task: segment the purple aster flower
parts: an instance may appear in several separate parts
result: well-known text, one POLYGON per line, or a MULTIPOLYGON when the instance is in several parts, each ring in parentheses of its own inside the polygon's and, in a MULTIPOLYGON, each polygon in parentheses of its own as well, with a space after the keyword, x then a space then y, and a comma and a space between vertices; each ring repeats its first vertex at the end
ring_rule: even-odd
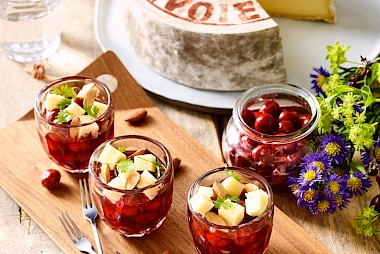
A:
POLYGON ((359 113, 360 115, 363 111, 363 110, 361 106, 359 105, 354 105, 353 107, 355 111, 359 113))
POLYGON ((298 181, 300 188, 304 187, 305 186, 311 186, 318 182, 320 182, 322 179, 322 174, 317 165, 312 165, 304 169, 300 172, 300 177, 299 175, 298 181))
POLYGON ((336 195, 344 190, 346 186, 344 179, 344 178, 334 173, 330 173, 332 174, 325 174, 324 179, 324 192, 328 194, 326 195, 332 195, 332 196, 336 195))
POLYGON ((359 194, 360 195, 361 195, 368 190, 371 186, 371 180, 364 174, 358 171, 355 171, 351 176, 347 175, 345 177, 346 187, 350 195, 350 196, 359 194))
POLYGON ((370 151, 368 148, 365 148, 365 150, 361 155, 361 160, 363 164, 368 170, 370 172, 380 169, 380 140, 378 140, 372 147, 370 151))
POLYGON ((336 195, 335 196, 335 200, 337 204, 337 206, 341 211, 343 207, 345 209, 350 201, 350 195, 347 190, 341 192, 336 195))
POLYGON ((330 74, 327 70, 322 67, 316 68, 314 66, 313 71, 317 72, 314 74, 310 74, 310 76, 313 80, 310 82, 313 84, 312 89, 319 95, 326 96, 325 92, 322 89, 322 87, 326 80, 326 78, 330 76, 330 74))
POLYGON ((330 195, 325 195, 321 194, 320 196, 319 194, 318 200, 311 211, 312 213, 316 215, 326 213, 332 213, 336 210, 337 206, 337 203, 334 197, 330 195))
POLYGON ((326 134, 321 137, 320 144, 319 148, 323 150, 331 160, 333 162, 337 164, 339 164, 343 163, 346 159, 349 153, 349 144, 345 143, 343 136, 339 134, 326 134))
POLYGON ((297 180, 299 179, 293 175, 289 175, 288 178, 288 187, 292 190, 290 191, 294 194, 293 195, 297 196, 297 194, 299 191, 300 186, 299 185, 297 180))
POLYGON ((319 192, 314 188, 308 188, 306 189, 300 189, 296 196, 298 197, 297 203, 298 207, 304 206, 306 208, 310 210, 312 210, 314 206, 315 206, 318 199, 319 192))
POLYGON ((300 167, 305 169, 311 167, 311 166, 315 166, 323 173, 325 170, 330 168, 331 166, 331 160, 327 155, 325 152, 321 151, 314 151, 316 152, 312 152, 303 157, 303 161, 300 165, 300 167))

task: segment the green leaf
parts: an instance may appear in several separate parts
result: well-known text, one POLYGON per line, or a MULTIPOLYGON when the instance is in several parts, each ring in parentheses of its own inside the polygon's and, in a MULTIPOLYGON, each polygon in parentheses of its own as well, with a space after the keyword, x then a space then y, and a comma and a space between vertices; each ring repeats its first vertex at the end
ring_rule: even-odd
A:
POLYGON ((329 58, 330 62, 330 66, 331 70, 335 73, 337 73, 341 64, 345 63, 347 61, 345 55, 348 50, 351 47, 347 46, 342 46, 341 47, 340 42, 335 42, 337 43, 333 46, 327 46, 328 53, 326 57, 327 61, 329 58))
POLYGON ((87 114, 94 118, 96 118, 99 112, 99 108, 96 106, 91 106, 93 107, 87 106, 83 106, 83 107, 87 114))
POLYGON ((364 85, 361 89, 363 96, 365 100, 365 107, 368 107, 369 106, 376 101, 375 97, 373 95, 369 86, 368 85, 364 85))
POLYGON ((69 122, 71 119, 71 114, 66 110, 60 110, 57 116, 56 115, 57 123, 61 124, 65 122, 69 122))
POLYGON ((119 173, 123 173, 124 174, 128 172, 133 172, 135 170, 135 166, 131 158, 122 158, 116 165, 116 167, 119 173))
POLYGON ((61 101, 59 101, 57 105, 59 109, 63 109, 70 105, 71 103, 71 99, 67 98, 62 99, 61 101))
POLYGON ((73 88, 72 87, 68 87, 68 85, 64 85, 59 87, 54 87, 52 91, 50 92, 53 94, 59 95, 63 96, 67 98, 74 98, 75 96, 75 92, 73 88))
POLYGON ((235 174, 232 170, 229 170, 226 166, 225 171, 226 173, 231 176, 236 180, 241 183, 241 180, 239 176, 235 174))
POLYGON ((232 207, 232 203, 230 199, 226 199, 222 197, 218 197, 214 202, 214 206, 218 209, 220 209, 222 207, 225 209, 227 209, 231 207, 232 207))
POLYGON ((120 146, 120 148, 119 146, 117 150, 123 153, 126 151, 126 148, 122 146, 120 146))
POLYGON ((358 89, 354 87, 346 85, 340 85, 338 86, 334 88, 333 87, 333 91, 337 93, 337 94, 341 94, 345 93, 352 92, 353 94, 360 95, 361 93, 360 89, 358 89))
POLYGON ((227 194, 225 198, 230 200, 234 202, 236 202, 240 201, 240 200, 239 196, 232 196, 229 194, 227 194))

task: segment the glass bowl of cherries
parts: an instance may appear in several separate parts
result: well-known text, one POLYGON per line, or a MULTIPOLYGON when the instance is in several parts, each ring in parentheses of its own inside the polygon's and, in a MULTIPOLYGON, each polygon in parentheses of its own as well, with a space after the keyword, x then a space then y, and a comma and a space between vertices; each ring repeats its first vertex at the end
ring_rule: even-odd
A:
POLYGON ((233 113, 224 131, 222 139, 222 149, 226 163, 230 166, 245 167, 249 168, 263 176, 275 189, 286 190, 288 175, 297 170, 303 156, 311 151, 311 141, 320 117, 320 111, 318 102, 315 97, 308 91, 295 85, 279 83, 254 87, 242 94, 239 98, 233 110, 233 113))

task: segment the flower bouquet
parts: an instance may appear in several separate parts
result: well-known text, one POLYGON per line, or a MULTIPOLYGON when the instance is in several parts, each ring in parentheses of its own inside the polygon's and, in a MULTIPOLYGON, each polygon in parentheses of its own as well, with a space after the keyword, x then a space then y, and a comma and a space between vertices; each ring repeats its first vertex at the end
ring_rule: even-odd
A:
MULTIPOLYGON (((317 94, 317 98, 320 105, 321 117, 317 127, 318 135, 313 142, 315 146, 314 151, 305 156, 300 166, 302 170, 289 178, 289 186, 296 197, 298 206, 303 206, 314 214, 332 213, 338 209, 346 208, 353 196, 365 193, 373 185, 369 175, 376 176, 377 183, 380 185, 380 58, 371 60, 361 57, 361 63, 355 63, 347 60, 345 56, 349 46, 341 46, 338 41, 334 46, 327 46, 328 53, 326 59, 330 60, 330 70, 321 67, 312 69, 316 72, 311 75, 313 88, 317 94), (355 67, 346 67, 347 64, 355 64, 355 67)), ((380 206, 380 199, 378 194, 372 201, 370 206, 363 209, 352 222, 357 233, 367 236, 373 236, 379 232, 374 222, 379 218, 380 206)))

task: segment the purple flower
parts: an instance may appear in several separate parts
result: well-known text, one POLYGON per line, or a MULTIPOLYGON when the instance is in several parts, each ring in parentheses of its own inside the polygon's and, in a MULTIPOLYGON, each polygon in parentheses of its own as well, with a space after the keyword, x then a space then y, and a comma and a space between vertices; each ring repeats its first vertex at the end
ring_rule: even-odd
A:
POLYGON ((298 179, 299 187, 301 188, 305 186, 311 186, 316 183, 321 181, 322 180, 322 176, 321 172, 318 167, 319 166, 310 166, 302 170, 298 179))
POLYGON ((326 169, 330 169, 331 165, 331 160, 327 155, 327 154, 321 151, 316 151, 310 153, 305 156, 304 155, 303 161, 300 165, 300 167, 305 169, 310 167, 315 166, 323 173, 326 169))
POLYGON ((339 134, 326 134, 321 137, 320 144, 319 148, 323 150, 331 160, 333 162, 337 164, 339 164, 343 163, 346 159, 349 153, 349 144, 345 143, 343 136, 339 134))
POLYGON ((310 74, 310 76, 313 80, 310 82, 313 84, 312 89, 319 95, 321 95, 325 97, 326 95, 322 88, 322 87, 326 80, 326 78, 330 76, 330 74, 327 70, 322 67, 316 68, 314 66, 313 71, 317 72, 314 74, 310 74))
POLYGON ((341 192, 346 187, 344 179, 337 174, 333 173, 331 174, 325 174, 324 179, 324 192, 328 194, 329 195, 336 195, 341 192))
POLYGON ((372 147, 370 150, 367 148, 365 148, 365 150, 361 155, 361 160, 363 164, 368 170, 369 172, 380 169, 380 140, 378 140, 372 147))
POLYGON ((342 191, 342 192, 336 195, 335 196, 335 200, 337 204, 337 206, 341 211, 343 207, 345 209, 350 201, 350 196, 346 188, 346 191, 342 191))
POLYGON ((306 189, 300 189, 296 196, 298 197, 297 203, 298 207, 304 206, 306 208, 310 210, 314 209, 313 208, 316 204, 318 198, 319 192, 314 188, 308 188, 306 189))
POLYGON ((322 195, 319 195, 318 199, 311 212, 316 215, 326 213, 332 213, 336 210, 337 206, 337 203, 334 197, 330 195, 326 195, 320 194, 322 195))
POLYGON ((351 176, 347 175, 345 177, 346 187, 350 195, 350 196, 355 195, 361 195, 368 190, 371 186, 371 180, 364 174, 358 171, 357 171, 350 175, 351 176))

